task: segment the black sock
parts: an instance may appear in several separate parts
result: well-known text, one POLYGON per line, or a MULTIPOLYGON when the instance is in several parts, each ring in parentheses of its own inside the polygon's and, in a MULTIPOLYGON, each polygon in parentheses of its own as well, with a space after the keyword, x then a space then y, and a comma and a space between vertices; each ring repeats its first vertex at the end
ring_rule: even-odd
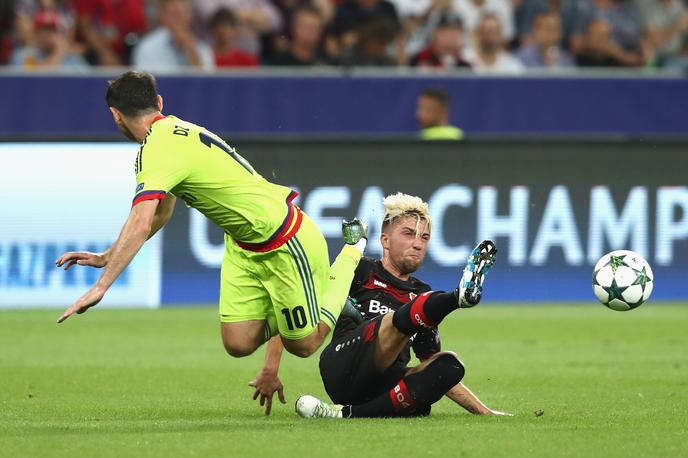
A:
POLYGON ((437 358, 423 370, 405 377, 394 387, 388 392, 382 394, 370 401, 359 405, 347 405, 343 407, 343 416, 347 418, 366 417, 384 417, 418 415, 427 415, 430 411, 430 406, 440 399, 454 386, 460 382, 464 375, 465 371, 463 366, 457 358, 450 354, 444 354, 437 358))
POLYGON ((414 399, 418 405, 432 405, 443 397, 448 391, 462 380, 465 373, 465 369, 461 362, 452 354, 442 354, 428 365, 425 369, 405 377, 406 384, 414 399))
POLYGON ((393 317, 393 324, 398 330, 407 335, 412 335, 425 328, 438 325, 447 315, 459 307, 458 300, 453 292, 427 292, 419 296, 412 301, 404 305, 394 312, 393 317))

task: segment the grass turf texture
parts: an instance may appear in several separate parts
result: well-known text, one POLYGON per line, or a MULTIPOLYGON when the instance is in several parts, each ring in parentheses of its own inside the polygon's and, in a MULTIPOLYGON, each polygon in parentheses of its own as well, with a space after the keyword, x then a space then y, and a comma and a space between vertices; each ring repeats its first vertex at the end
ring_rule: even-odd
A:
POLYGON ((686 456, 688 452, 688 306, 650 303, 628 313, 611 312, 600 305, 558 306, 500 306, 487 303, 475 309, 455 313, 442 324, 443 347, 458 351, 468 369, 464 382, 492 407, 516 413, 514 418, 473 417, 445 398, 435 405, 430 418, 342 421, 301 419, 294 414, 293 403, 300 392, 326 396, 317 375, 317 357, 304 360, 285 355, 281 372, 289 404, 275 407, 272 417, 264 417, 247 384, 260 368, 264 351, 240 360, 225 356, 220 341, 215 308, 192 308, 149 310, 93 310, 85 315, 72 317, 63 326, 54 324, 58 311, 0 311, 0 456, 254 456, 297 457, 468 456, 686 456))

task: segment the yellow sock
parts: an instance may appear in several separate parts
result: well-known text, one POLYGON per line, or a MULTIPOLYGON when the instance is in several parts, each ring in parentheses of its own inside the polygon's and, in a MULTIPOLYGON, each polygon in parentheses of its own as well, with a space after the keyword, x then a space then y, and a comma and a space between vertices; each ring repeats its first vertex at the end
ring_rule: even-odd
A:
POLYGON ((349 292, 356 268, 362 256, 362 252, 354 246, 350 245, 345 245, 340 253, 330 267, 328 280, 321 305, 321 320, 326 323, 332 331, 343 308, 349 292))

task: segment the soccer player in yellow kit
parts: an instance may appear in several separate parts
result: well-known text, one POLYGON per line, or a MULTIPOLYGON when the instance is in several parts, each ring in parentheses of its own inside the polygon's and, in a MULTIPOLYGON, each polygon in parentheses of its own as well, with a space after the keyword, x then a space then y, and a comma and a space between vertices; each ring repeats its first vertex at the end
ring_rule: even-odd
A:
MULTIPOLYGON (((106 98, 116 124, 127 137, 142 144, 135 163, 137 186, 130 214, 116 242, 104 253, 68 252, 59 258, 55 264, 68 268, 75 264, 106 268, 93 287, 69 307, 57 322, 62 322, 75 313, 82 313, 102 300, 106 292, 147 240, 170 220, 177 197, 202 213, 225 231, 226 249, 221 271, 220 312, 223 343, 228 353, 234 357, 248 356, 273 336, 282 336, 271 341, 267 354, 281 353, 282 346, 297 356, 306 357, 314 353, 334 326, 345 303, 354 271, 365 247, 366 239, 358 237, 345 246, 330 268, 326 240, 311 219, 292 203, 297 194, 291 189, 268 182, 254 170, 248 162, 216 135, 201 127, 172 116, 162 116, 162 98, 158 95, 154 77, 148 73, 129 71, 110 83, 106 98)), ((262 380, 260 375, 254 383, 258 392, 271 397, 275 389, 265 385, 279 383, 275 374, 262 380)), ((353 232, 365 233, 362 223, 355 222, 353 232)))

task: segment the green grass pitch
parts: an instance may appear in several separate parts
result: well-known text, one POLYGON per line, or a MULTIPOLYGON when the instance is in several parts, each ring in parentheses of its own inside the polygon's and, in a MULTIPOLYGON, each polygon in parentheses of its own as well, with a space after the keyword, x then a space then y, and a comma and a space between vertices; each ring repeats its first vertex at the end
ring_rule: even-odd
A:
POLYGON ((688 305, 649 303, 632 312, 614 312, 596 304, 538 306, 482 304, 475 309, 454 313, 441 326, 444 348, 457 351, 467 366, 465 381, 489 406, 517 414, 512 418, 473 417, 446 398, 435 405, 430 418, 342 421, 301 419, 293 412, 293 402, 301 392, 325 397, 317 372, 317 357, 304 360, 285 355, 281 372, 289 404, 277 406, 272 416, 264 418, 247 385, 262 364, 263 350, 244 360, 227 357, 221 347, 216 310, 208 307, 152 310, 120 310, 94 309, 59 326, 54 322, 60 311, 0 311, 0 456, 17 457, 64 456, 134 457, 159 456, 292 457, 376 457, 438 456, 442 457, 513 456, 589 457, 688 456, 688 305))

